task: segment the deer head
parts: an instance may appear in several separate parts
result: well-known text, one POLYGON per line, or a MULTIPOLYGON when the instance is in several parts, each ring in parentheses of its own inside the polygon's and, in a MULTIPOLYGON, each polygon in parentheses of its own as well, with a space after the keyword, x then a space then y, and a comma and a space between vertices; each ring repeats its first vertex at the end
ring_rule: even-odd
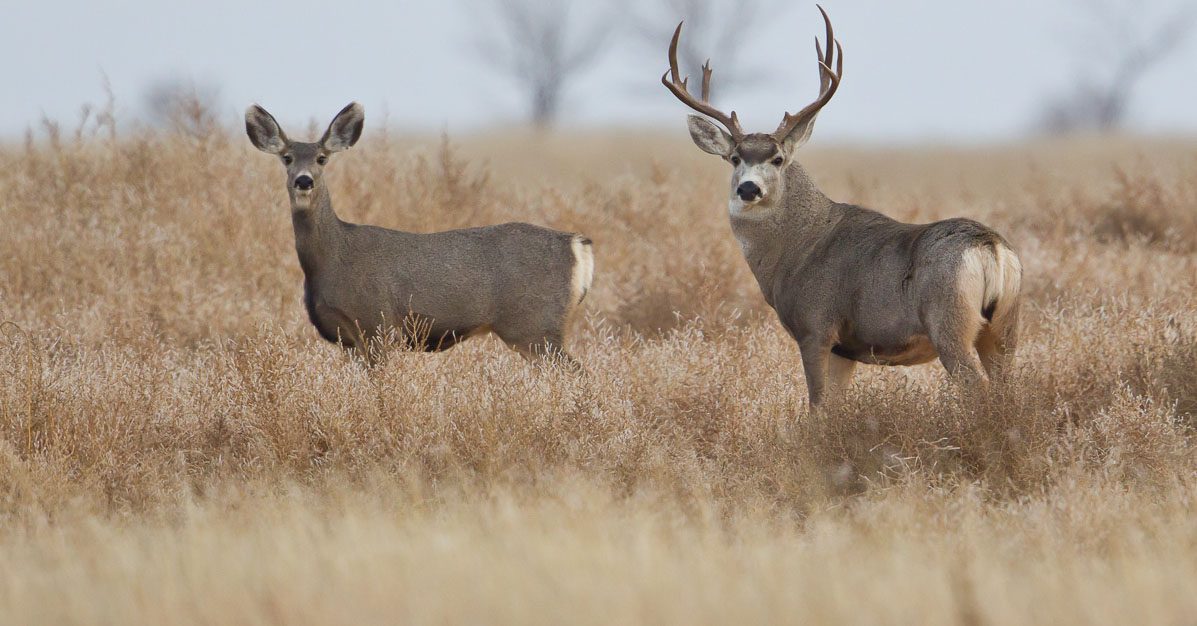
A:
POLYGON ((771 206, 776 198, 784 197, 785 169, 794 161, 796 150, 809 139, 818 113, 831 99, 838 88, 842 75, 842 49, 835 39, 830 19, 820 5, 826 28, 827 51, 816 41, 817 60, 821 79, 820 94, 814 101, 795 114, 785 113, 779 126, 773 133, 745 133, 734 110, 727 115, 709 103, 712 71, 709 60, 703 67, 701 99, 697 99, 688 91, 688 78, 681 77, 678 67, 677 50, 682 27, 679 22, 669 48, 669 69, 662 77, 662 82, 679 100, 702 115, 689 115, 688 124, 692 139, 701 150, 722 157, 733 166, 730 205, 733 213, 750 214, 754 208, 771 206))
POLYGON ((291 198, 293 210, 305 210, 310 207, 312 197, 323 188, 322 174, 331 154, 347 149, 354 145, 362 134, 364 123, 364 108, 355 101, 342 109, 333 120, 321 139, 313 144, 289 140, 273 116, 259 105, 250 105, 245 114, 246 131, 253 145, 264 152, 278 156, 286 169, 288 192, 291 198))

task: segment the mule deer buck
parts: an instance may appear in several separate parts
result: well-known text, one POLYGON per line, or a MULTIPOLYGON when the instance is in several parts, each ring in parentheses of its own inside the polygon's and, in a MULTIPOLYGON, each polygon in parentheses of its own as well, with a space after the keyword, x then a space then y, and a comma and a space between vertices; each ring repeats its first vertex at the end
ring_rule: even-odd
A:
POLYGON ((983 386, 1011 363, 1017 339, 1022 264, 1007 242, 994 230, 969 219, 950 219, 929 224, 906 224, 865 208, 832 201, 819 190, 796 159, 797 150, 809 139, 817 114, 834 96, 842 78, 842 50, 826 12, 820 7, 826 27, 826 54, 816 39, 821 88, 817 99, 795 114, 786 113, 774 133, 745 133, 734 111, 727 115, 710 104, 711 66, 704 64, 700 99, 693 97, 678 70, 677 49, 682 27, 679 23, 669 49, 669 69, 662 78, 663 84, 688 107, 722 124, 722 129, 705 117, 689 115, 690 136, 700 149, 725 159, 733 168, 729 206, 731 228, 765 297, 799 347, 812 406, 824 401, 828 378, 834 388, 849 382, 856 363, 887 365, 916 365, 938 358, 952 376, 983 386))
POLYGON ((566 324, 591 287, 594 266, 591 241, 583 236, 520 223, 420 234, 342 222, 334 212, 323 174, 331 155, 354 146, 363 132, 364 107, 354 102, 338 113, 320 140, 311 144, 288 139, 273 116, 256 104, 246 111, 246 129, 250 140, 259 150, 278 156, 286 170, 286 187, 290 200, 296 248, 304 277, 304 301, 310 320, 323 338, 356 351, 373 364, 378 356, 369 344, 393 329, 408 346, 427 351, 444 350, 469 337, 490 331, 532 361, 554 354, 576 369, 579 365, 563 350, 566 324))

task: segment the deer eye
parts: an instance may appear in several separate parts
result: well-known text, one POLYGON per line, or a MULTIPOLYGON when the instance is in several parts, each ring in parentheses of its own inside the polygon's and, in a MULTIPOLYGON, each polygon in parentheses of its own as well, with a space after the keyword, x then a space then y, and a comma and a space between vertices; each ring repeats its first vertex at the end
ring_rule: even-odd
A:
POLYGON ((316 160, 317 163, 322 166, 326 164, 328 159, 326 155, 319 155, 316 160))
POLYGON ((741 163, 741 159, 739 156, 735 156, 733 155, 730 160, 733 165, 737 166, 741 163))
POLYGON ((772 160, 772 164, 775 166, 779 166, 783 165, 784 161, 784 158, 779 156, 780 157, 777 157, 772 160))
POLYGON ((282 159, 284 163, 284 164, 289 165, 293 163, 293 159, 292 155, 288 154, 284 155, 283 155, 282 159))

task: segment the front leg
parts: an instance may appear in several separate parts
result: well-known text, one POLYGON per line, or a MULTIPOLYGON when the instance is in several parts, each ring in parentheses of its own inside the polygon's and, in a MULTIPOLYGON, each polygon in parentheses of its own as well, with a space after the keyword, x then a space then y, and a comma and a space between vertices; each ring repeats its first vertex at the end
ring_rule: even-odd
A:
POLYGON ((828 382, 833 393, 840 395, 844 393, 851 382, 856 365, 855 361, 842 357, 836 355, 831 353, 829 363, 829 378, 828 382))
POLYGON ((821 338, 805 337, 798 340, 807 385, 809 401, 812 408, 818 407, 823 403, 827 381, 831 346, 829 342, 821 338))

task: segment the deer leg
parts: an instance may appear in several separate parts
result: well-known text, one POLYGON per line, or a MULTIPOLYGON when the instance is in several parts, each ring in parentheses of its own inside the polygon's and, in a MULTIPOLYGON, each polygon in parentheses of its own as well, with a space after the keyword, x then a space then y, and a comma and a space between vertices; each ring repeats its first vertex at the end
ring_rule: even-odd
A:
POLYGON ((992 380, 996 379, 1000 372, 1005 371, 1011 360, 1007 357, 1012 356, 1005 350, 1001 343, 997 332, 987 327, 982 330, 977 339, 975 346, 982 366, 988 378, 992 380))
POLYGON ((941 363, 950 375, 959 382, 985 386, 988 380, 975 346, 984 321, 979 313, 965 307, 958 307, 933 318, 928 322, 929 337, 939 356, 941 363))
POLYGON ((803 367, 808 389, 808 398, 812 408, 820 406, 823 402, 829 366, 829 359, 832 355, 829 346, 824 341, 800 341, 799 345, 803 367))
POLYGON ((950 376, 958 382, 986 386, 988 378, 977 354, 971 345, 966 344, 962 346, 955 345, 942 347, 937 347, 941 363, 950 376))
POLYGON ((829 356, 829 386, 838 393, 842 393, 851 382, 857 362, 832 354, 829 356))
POLYGON ((1014 360, 1014 352, 1017 345, 1018 326, 1016 312, 1011 312, 1002 320, 1000 328, 991 324, 982 329, 977 341, 976 346, 983 367, 991 380, 1009 372, 1014 360))

